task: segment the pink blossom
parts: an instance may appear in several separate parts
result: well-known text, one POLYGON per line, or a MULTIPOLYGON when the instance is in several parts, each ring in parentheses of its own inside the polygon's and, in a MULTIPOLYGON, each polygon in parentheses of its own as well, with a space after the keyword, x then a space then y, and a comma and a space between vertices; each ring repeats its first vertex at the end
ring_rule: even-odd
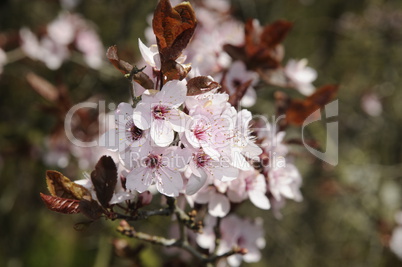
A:
POLYGON ((278 202, 283 198, 292 199, 296 201, 302 201, 302 196, 300 192, 300 187, 302 183, 301 175, 295 166, 291 163, 287 163, 285 167, 279 168, 271 168, 268 174, 268 187, 269 191, 278 202))
POLYGON ((119 151, 123 156, 125 152, 137 151, 140 150, 143 146, 147 146, 149 143, 149 130, 143 130, 139 128, 134 124, 133 117, 133 112, 134 110, 130 104, 126 103, 120 103, 117 108, 115 114, 115 128, 111 129, 101 136, 100 141, 100 145, 105 147, 113 151, 119 151))
POLYGON ((133 118, 135 124, 140 129, 145 130, 150 129, 151 138, 157 146, 166 147, 172 143, 174 136, 174 131, 179 132, 183 132, 185 129, 187 117, 185 113, 178 109, 184 102, 187 90, 186 83, 185 81, 174 80, 166 83, 160 92, 151 91, 147 94, 143 94, 141 100, 134 109, 133 118))
POLYGON ((236 179, 238 175, 239 170, 222 161, 215 161, 201 149, 193 150, 188 166, 185 172, 185 176, 188 178, 188 182, 186 186, 186 195, 192 195, 199 191, 206 183, 208 179, 211 180, 217 179, 223 181, 230 181, 236 179))
POLYGON ((141 193, 147 190, 151 184, 155 184, 158 191, 162 194, 172 197, 177 197, 180 191, 183 187, 183 180, 179 170, 183 169, 188 162, 183 161, 178 147, 161 148, 157 147, 155 148, 147 147, 150 149, 143 149, 138 153, 138 157, 132 158, 134 167, 127 176, 126 187, 131 190, 135 190, 141 193))
POLYGON ((229 200, 236 203, 241 202, 249 198, 252 203, 257 207, 266 210, 270 208, 270 203, 266 195, 267 188, 266 186, 265 177, 256 170, 252 170, 248 171, 240 171, 238 178, 230 182, 227 193, 229 200))
POLYGON ((102 43, 99 37, 95 31, 88 27, 79 30, 76 36, 76 41, 75 39, 76 46, 79 51, 83 53, 84 59, 88 66, 92 68, 97 69, 102 65, 104 50, 102 43))
MULTIPOLYGON (((258 262, 261 257, 260 249, 265 248, 265 243, 264 232, 262 226, 262 220, 258 219, 254 221, 247 219, 242 219, 234 215, 229 215, 221 220, 219 229, 220 229, 221 238, 217 252, 220 255, 229 251, 235 247, 240 248, 244 248, 248 252, 244 255, 236 254, 227 258, 227 261, 230 266, 239 266, 242 261, 249 262, 258 262)), ((198 234, 196 238, 197 244, 201 247, 207 249, 211 252, 215 250, 215 238, 216 238, 214 229, 217 222, 216 218, 207 215, 204 220, 204 230, 202 234, 198 234)))
POLYGON ((195 194, 191 197, 196 203, 203 204, 208 204, 208 212, 211 216, 218 217, 225 217, 229 213, 230 209, 230 204, 229 200, 226 195, 219 191, 217 189, 215 186, 206 186, 200 190, 195 194))
POLYGON ((262 226, 262 220, 258 219, 254 222, 247 219, 242 219, 234 215, 230 215, 222 220, 220 227, 221 231, 221 241, 218 250, 218 254, 222 254, 229 251, 234 247, 243 248, 248 252, 244 255, 236 254, 227 258, 227 261, 230 266, 240 266, 242 261, 249 262, 258 262, 261 257, 260 249, 265 248, 265 243, 264 232, 262 226))
POLYGON ((73 42, 75 37, 76 31, 76 25, 75 21, 79 18, 75 16, 67 13, 61 13, 57 18, 47 25, 47 33, 50 38, 54 41, 62 45, 66 46, 73 42))
POLYGON ((304 95, 310 95, 314 92, 315 88, 311 83, 317 78, 317 72, 312 68, 307 66, 308 61, 305 59, 298 61, 292 59, 288 61, 287 65, 285 67, 284 71, 286 75, 299 91, 304 95))

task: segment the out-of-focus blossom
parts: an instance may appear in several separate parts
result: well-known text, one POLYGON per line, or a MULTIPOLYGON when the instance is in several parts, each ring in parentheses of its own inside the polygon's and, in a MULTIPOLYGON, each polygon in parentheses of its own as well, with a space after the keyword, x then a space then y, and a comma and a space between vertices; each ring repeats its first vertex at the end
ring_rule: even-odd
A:
MULTIPOLYGON (((227 258, 227 261, 230 266, 240 266, 242 261, 249 262, 258 262, 261 257, 260 249, 265 248, 265 243, 264 232, 262 226, 262 220, 258 219, 255 221, 251 221, 247 219, 242 219, 234 215, 230 215, 222 219, 220 227, 221 240, 217 251, 218 255, 228 252, 235 247, 240 248, 244 248, 248 252, 244 255, 236 254, 227 258)), ((215 249, 215 237, 214 228, 216 224, 216 218, 207 215, 204 221, 204 233, 197 235, 196 241, 199 246, 212 251, 215 249)))
MULTIPOLYGON (((245 84, 249 84, 246 90, 245 94, 241 100, 240 104, 245 107, 249 107, 254 105, 256 100, 256 93, 253 87, 258 81, 258 77, 257 73, 247 70, 245 65, 242 61, 237 61, 232 63, 225 77, 223 82, 228 89, 230 94, 234 94, 240 86, 245 86, 245 84)), ((221 79, 215 78, 219 81, 221 79)))
POLYGON ((0 47, 0 75, 3 71, 3 67, 7 62, 7 57, 5 52, 0 47))
POLYGON ((312 68, 307 66, 307 59, 302 59, 298 61, 292 59, 288 61, 288 62, 284 69, 285 74, 299 91, 304 95, 310 95, 314 92, 315 88, 312 83, 317 77, 317 72, 312 68))
POLYGON ((302 179, 300 173, 294 165, 290 163, 286 163, 286 167, 276 168, 271 168, 268 174, 268 187, 269 191, 277 201, 281 200, 284 196, 284 198, 292 199, 296 201, 302 201, 302 196, 300 192, 300 187, 302 183, 302 179))
POLYGON ((402 211, 400 211, 395 214, 395 220, 397 224, 392 233, 391 240, 390 238, 389 246, 392 252, 395 253, 402 261, 402 211))
POLYGON ((195 195, 191 196, 194 202, 201 204, 208 204, 208 212, 211 216, 218 217, 225 217, 229 212, 230 208, 230 204, 229 200, 225 194, 224 196, 224 191, 222 192, 218 191, 219 188, 212 186, 206 186, 199 191, 195 195))
POLYGON ((376 117, 380 115, 381 115, 383 108, 382 109, 382 104, 380 100, 377 95, 373 93, 369 93, 364 95, 361 100, 361 106, 364 112, 371 116, 376 117))
POLYGON ((61 13, 57 18, 47 25, 47 33, 50 38, 54 41, 60 43, 58 44, 65 45, 65 46, 73 42, 75 37, 76 32, 76 28, 75 23, 76 17, 70 14, 66 13, 61 13))
POLYGON ((91 68, 98 69, 102 64, 103 57, 104 53, 104 49, 101 41, 96 33, 93 29, 88 28, 78 31, 76 38, 76 45, 78 50, 83 53, 84 59, 85 61, 91 68))

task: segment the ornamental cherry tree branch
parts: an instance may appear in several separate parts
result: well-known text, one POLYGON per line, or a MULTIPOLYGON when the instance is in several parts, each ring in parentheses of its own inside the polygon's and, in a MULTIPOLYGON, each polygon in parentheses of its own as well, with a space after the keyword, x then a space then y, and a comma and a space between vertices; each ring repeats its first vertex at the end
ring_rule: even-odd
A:
MULTIPOLYGON (((255 262, 261 258, 261 250, 265 245, 263 222, 261 218, 249 218, 236 215, 236 207, 248 201, 261 210, 273 209, 275 216, 280 216, 280 209, 287 199, 301 201, 301 176, 296 166, 286 160, 289 154, 289 143, 284 140, 286 127, 292 124, 300 127, 308 116, 331 101, 337 92, 337 85, 327 85, 315 90, 311 83, 315 78, 316 72, 306 67, 307 61, 291 61, 283 68, 284 49, 282 43, 292 27, 292 23, 282 20, 261 27, 255 19, 242 24, 230 16, 219 16, 230 11, 207 5, 194 8, 187 1, 174 6, 167 0, 160 0, 154 13, 152 27, 155 36, 145 44, 139 39, 138 43, 143 61, 135 65, 119 58, 117 46, 110 46, 106 54, 110 62, 132 85, 132 103, 120 103, 114 113, 115 126, 104 133, 99 141, 113 156, 102 156, 88 178, 74 182, 59 172, 47 171, 46 178, 50 195, 41 194, 44 203, 50 210, 67 214, 81 213, 93 221, 102 218, 121 221, 117 231, 123 235, 156 245, 180 248, 188 252, 203 265, 210 265, 224 260, 231 266, 239 266, 242 261, 255 262), (308 96, 295 100, 282 91, 274 101, 278 115, 286 115, 279 128, 261 119, 255 119, 250 111, 243 108, 255 105, 257 84, 261 81, 295 89, 308 96), (178 227, 178 238, 169 238, 136 231, 128 222, 145 221, 154 216, 168 217, 175 216, 174 222, 178 227), (167 205, 160 208, 148 208, 155 196, 163 196, 167 205), (224 18, 214 22, 210 18, 224 18), (212 16, 204 17, 210 11, 212 16)), ((51 87, 41 80, 42 86, 51 87)))

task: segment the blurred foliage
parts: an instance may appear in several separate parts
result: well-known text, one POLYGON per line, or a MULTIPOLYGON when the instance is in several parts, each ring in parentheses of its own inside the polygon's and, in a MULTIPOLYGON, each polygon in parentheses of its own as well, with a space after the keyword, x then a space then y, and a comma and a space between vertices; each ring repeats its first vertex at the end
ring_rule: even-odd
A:
MULTIPOLYGON (((402 152, 400 142, 402 130, 402 78, 399 74, 402 60, 402 2, 398 0, 325 0, 233 0, 234 12, 239 19, 244 20, 249 17, 257 17, 263 24, 281 18, 295 22, 292 32, 285 41, 286 58, 309 58, 309 65, 318 70, 317 86, 330 83, 339 84, 339 165, 333 167, 313 158, 305 149, 295 148, 297 166, 303 171, 304 184, 302 190, 305 200, 301 203, 288 202, 283 211, 283 220, 276 220, 271 213, 248 208, 248 204, 239 208, 241 212, 264 217, 267 243, 261 262, 246 266, 400 266, 401 262, 387 249, 387 240, 394 224, 393 213, 401 208, 402 184, 402 152), (379 116, 370 116, 362 108, 363 96, 370 93, 377 94, 383 109, 379 116)), ((132 266, 129 260, 117 257, 113 251, 112 239, 120 237, 115 231, 115 223, 97 223, 76 231, 74 225, 86 221, 84 217, 60 215, 48 211, 41 202, 38 192, 46 192, 44 177, 45 171, 56 167, 45 165, 41 157, 44 150, 44 138, 51 131, 55 121, 51 114, 44 113, 39 107, 46 102, 32 90, 23 77, 31 69, 55 84, 66 84, 75 103, 96 94, 115 104, 129 98, 128 82, 109 68, 98 71, 91 70, 71 61, 64 63, 61 69, 50 73, 42 63, 25 58, 8 64, 0 78, 0 248, 0 266, 14 267, 25 266, 75 266, 132 266)), ((137 37, 143 38, 148 16, 156 5, 156 1, 126 1, 86 0, 77 5, 76 11, 95 23, 105 47, 116 43, 126 59, 138 60, 137 37)), ((0 34, 17 35, 20 28, 27 25, 32 29, 43 27, 57 15, 60 9, 59 1, 43 0, 27 1, 9 0, 0 2, 0 34)), ((260 91, 260 97, 253 111, 263 114, 272 114, 272 87, 260 91)), ((156 257, 162 249, 147 245, 140 257, 144 266, 159 266, 161 258, 156 257)), ((148 224, 135 223, 141 229, 160 232, 166 231, 166 220, 153 220, 148 224)), ((309 135, 325 143, 324 124, 309 127, 309 135)), ((130 240, 133 247, 138 246, 138 242, 130 240)), ((79 178, 79 172, 70 174, 79 178)))

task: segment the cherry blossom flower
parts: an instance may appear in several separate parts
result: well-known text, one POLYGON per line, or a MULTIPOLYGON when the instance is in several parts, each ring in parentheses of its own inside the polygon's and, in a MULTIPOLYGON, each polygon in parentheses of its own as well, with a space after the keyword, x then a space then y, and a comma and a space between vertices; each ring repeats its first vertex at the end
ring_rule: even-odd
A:
POLYGON ((151 184, 155 184, 158 191, 162 194, 172 197, 177 197, 180 191, 183 187, 183 180, 179 170, 184 169, 187 162, 183 161, 183 157, 181 157, 179 148, 174 146, 167 148, 162 148, 158 147, 154 148, 148 147, 150 149, 143 149, 138 153, 136 158, 132 158, 133 162, 133 167, 127 176, 126 187, 130 190, 135 190, 141 193, 147 190, 151 184))
POLYGON ((252 115, 250 111, 244 109, 237 113, 234 119, 236 122, 233 136, 232 141, 231 151, 232 165, 242 170, 249 170, 254 168, 247 162, 245 157, 252 159, 257 160, 258 156, 262 153, 262 149, 257 145, 255 143, 255 138, 251 136, 250 123, 252 119, 252 115))
POLYGON ((271 168, 268 174, 268 187, 269 191, 278 202, 283 198, 292 199, 296 201, 302 201, 302 196, 299 190, 302 183, 301 175, 297 169, 294 165, 290 163, 286 163, 286 166, 281 168, 271 168))
POLYGON ((224 192, 218 191, 218 187, 212 186, 205 186, 194 195, 187 197, 195 202, 201 204, 208 204, 208 212, 211 216, 218 217, 225 217, 229 213, 230 209, 230 202, 226 195, 224 195, 224 192))
POLYGON ((153 68, 160 71, 161 65, 160 57, 157 45, 152 45, 149 47, 146 46, 141 40, 142 39, 138 39, 138 41, 140 52, 145 62, 153 68))
POLYGON ((314 92, 315 88, 311 83, 317 78, 317 72, 312 68, 307 66, 308 61, 305 59, 298 61, 292 59, 288 61, 287 65, 285 66, 284 71, 286 75, 299 91, 304 95, 310 95, 314 92))
MULTIPOLYGON (((246 219, 242 219, 232 214, 221 220, 220 227, 221 240, 217 251, 218 255, 228 252, 234 247, 243 248, 248 252, 244 255, 236 254, 227 258, 227 263, 231 266, 240 266, 242 261, 249 262, 258 262, 261 257, 260 249, 265 248, 265 243, 264 232, 262 226, 262 220, 260 219, 253 221, 246 219)), ((207 215, 204 220, 204 226, 203 233, 197 235, 196 240, 197 244, 201 247, 207 249, 211 252, 215 250, 215 237, 216 239, 214 228, 217 222, 216 218, 207 215)))
POLYGON ((182 141, 186 146, 196 148, 202 148, 204 152, 214 160, 218 161, 221 156, 230 156, 230 144, 235 121, 233 121, 233 114, 234 110, 230 108, 230 104, 226 102, 228 98, 227 94, 208 94, 208 97, 191 98, 187 98, 186 105, 189 109, 189 114, 192 119, 181 138, 182 141))
POLYGON ((236 179, 238 175, 239 170, 222 161, 215 161, 201 149, 193 150, 188 167, 185 172, 185 176, 188 178, 188 182, 186 186, 186 195, 192 195, 199 191, 201 187, 205 185, 208 179, 211 180, 217 179, 223 181, 230 181, 236 179))
POLYGON ((119 151, 124 162, 128 161, 129 157, 125 158, 126 152, 138 151, 144 146, 149 145, 149 130, 143 130, 139 128, 134 124, 133 117, 133 112, 134 110, 130 104, 126 103, 120 103, 117 108, 115 114, 115 128, 111 129, 101 136, 100 141, 100 145, 105 147, 113 151, 119 151))
POLYGON ((260 174, 255 170, 248 171, 240 171, 238 178, 230 182, 227 193, 228 197, 230 201, 238 203, 243 201, 249 198, 252 203, 257 207, 266 210, 270 208, 270 203, 266 195, 267 188, 264 175, 260 174))
POLYGON ((174 131, 178 132, 182 132, 185 130, 187 115, 177 108, 184 103, 187 90, 186 83, 187 82, 174 80, 166 83, 160 92, 148 91, 150 94, 143 94, 142 99, 137 105, 134 110, 133 117, 134 123, 139 129, 144 130, 150 129, 150 134, 152 139, 157 146, 165 147, 171 144, 174 138, 174 131))
POLYGON ((265 243, 264 232, 262 226, 262 220, 258 219, 253 222, 247 219, 242 219, 234 215, 230 215, 222 220, 220 227, 221 233, 221 241, 218 248, 218 254, 222 254, 229 251, 234 247, 244 248, 248 251, 245 255, 237 254, 231 256, 227 258, 227 261, 230 266, 240 266, 242 261, 249 262, 258 262, 261 257, 260 249, 265 248, 265 243))

